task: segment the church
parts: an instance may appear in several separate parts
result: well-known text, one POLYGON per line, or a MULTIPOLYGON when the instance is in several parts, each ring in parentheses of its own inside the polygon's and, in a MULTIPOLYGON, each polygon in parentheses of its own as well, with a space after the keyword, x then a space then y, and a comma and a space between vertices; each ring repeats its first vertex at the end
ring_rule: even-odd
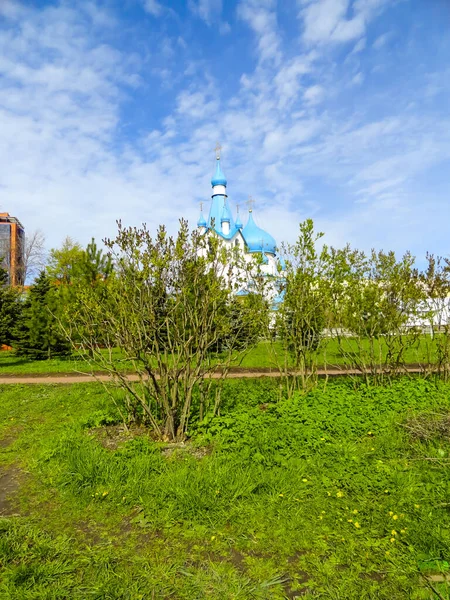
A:
MULTIPOLYGON (((236 247, 242 252, 245 260, 249 263, 254 260, 255 255, 259 255, 261 259, 260 271, 272 281, 270 297, 274 310, 281 301, 280 286, 285 268, 284 260, 278 253, 276 241, 272 235, 257 225, 254 218, 252 200, 248 201, 249 206, 246 224, 243 224, 238 207, 234 218, 227 194, 227 180, 222 170, 220 159, 220 145, 216 149, 216 159, 215 172, 211 180, 212 192, 212 201, 207 219, 205 219, 202 208, 197 224, 199 232, 203 235, 213 235, 218 236, 223 244, 230 249, 236 247)), ((237 295, 245 295, 250 292, 251 281, 247 286, 239 291, 237 295)))

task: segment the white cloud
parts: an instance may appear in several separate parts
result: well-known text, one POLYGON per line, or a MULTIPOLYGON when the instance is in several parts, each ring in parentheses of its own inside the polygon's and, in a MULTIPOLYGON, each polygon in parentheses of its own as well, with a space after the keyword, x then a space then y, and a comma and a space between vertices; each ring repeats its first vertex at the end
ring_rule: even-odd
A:
POLYGON ((185 117, 192 119, 203 119, 217 112, 218 108, 218 101, 210 95, 205 91, 196 91, 192 92, 185 90, 178 95, 177 111, 185 117))
POLYGON ((219 20, 221 16, 222 12, 222 0, 189 0, 189 6, 190 10, 207 24, 211 26, 211 25, 219 20))
POLYGON ((353 76, 351 80, 351 84, 354 85, 360 85, 363 83, 364 79, 364 75, 360 72, 359 72, 353 76))
POLYGON ((238 7, 238 16, 249 25, 257 37, 259 57, 262 62, 269 61, 279 62, 281 58, 280 39, 278 29, 276 11, 276 3, 272 0, 242 0, 238 7))
POLYGON ((348 9, 349 0, 317 0, 311 2, 303 8, 301 13, 304 23, 304 37, 307 42, 319 42, 330 39, 334 31, 340 22, 344 20, 348 9))
POLYGON ((372 45, 373 48, 378 49, 379 49, 386 45, 386 44, 392 36, 392 32, 387 32, 377 37, 377 38, 372 45))
POLYGON ((158 0, 144 0, 144 9, 153 16, 156 17, 160 17, 163 12, 163 7, 158 0))
POLYGON ((355 45, 352 51, 353 55, 354 54, 358 53, 365 49, 366 45, 366 40, 365 38, 361 38, 355 45))
POLYGON ((306 2, 299 0, 300 11, 299 15, 303 22, 303 38, 308 44, 339 43, 348 42, 359 38, 364 35, 368 23, 388 4, 389 0, 355 0, 352 5, 351 0, 310 0, 306 2))
POLYGON ((19 3, 13 0, 3 0, 0 4, 0 14, 6 18, 11 19, 16 19, 21 16, 23 16, 26 12, 25 8, 19 3))
POLYGON ((312 105, 317 104, 323 99, 325 91, 322 86, 316 84, 306 89, 304 93, 304 98, 307 103, 312 105))
POLYGON ((297 97, 301 86, 300 81, 302 77, 311 72, 312 68, 312 64, 314 56, 299 56, 293 58, 291 61, 279 68, 275 78, 275 83, 279 100, 279 108, 283 109, 290 105, 297 97))

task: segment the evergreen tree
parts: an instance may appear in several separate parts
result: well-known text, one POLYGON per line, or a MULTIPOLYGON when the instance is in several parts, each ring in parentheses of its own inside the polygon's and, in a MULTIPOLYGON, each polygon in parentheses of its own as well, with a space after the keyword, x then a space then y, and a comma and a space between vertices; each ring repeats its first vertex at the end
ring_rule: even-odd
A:
MULTIPOLYGON (((83 310, 83 304, 87 295, 91 298, 105 299, 110 281, 113 275, 113 264, 110 256, 97 247, 93 237, 91 241, 77 256, 72 265, 70 282, 60 285, 58 289, 62 308, 61 318, 65 331, 71 332, 78 327, 78 318, 80 310, 83 310)), ((104 344, 102 327, 100 325, 97 329, 98 345, 104 344)), ((74 334, 72 339, 80 343, 81 339, 74 334)))
POLYGON ((6 271, 0 267, 0 345, 12 345, 14 340, 14 331, 21 314, 22 304, 20 300, 20 293, 15 289, 8 285, 8 275, 6 271))
POLYGON ((36 359, 46 359, 58 356, 64 356, 70 354, 70 345, 62 335, 57 319, 61 306, 58 290, 51 282, 47 274, 43 270, 36 281, 35 285, 31 288, 27 299, 24 304, 22 314, 17 331, 17 354, 36 359))
POLYGON ((74 265, 74 280, 81 280, 81 283, 93 286, 108 279, 112 275, 113 267, 111 257, 98 248, 93 237, 91 241, 87 246, 74 265))

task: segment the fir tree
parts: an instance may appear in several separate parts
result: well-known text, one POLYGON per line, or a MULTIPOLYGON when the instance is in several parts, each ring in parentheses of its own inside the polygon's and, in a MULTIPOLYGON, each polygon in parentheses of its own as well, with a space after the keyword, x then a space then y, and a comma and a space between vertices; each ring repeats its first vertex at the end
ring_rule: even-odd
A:
POLYGON ((47 274, 43 270, 36 281, 35 285, 31 288, 27 299, 25 303, 17 332, 17 354, 36 359, 46 359, 57 356, 64 356, 70 354, 70 345, 62 335, 58 321, 58 315, 61 309, 58 289, 51 282, 47 274))
POLYGON ((76 278, 84 284, 93 286, 99 282, 102 282, 108 279, 111 275, 113 271, 113 265, 111 259, 111 257, 98 248, 93 237, 91 241, 87 246, 76 263, 75 266, 74 271, 76 278))
POLYGON ((6 271, 0 267, 0 346, 5 345, 12 345, 14 340, 14 331, 21 314, 22 304, 20 300, 20 293, 15 289, 8 285, 8 275, 6 271))

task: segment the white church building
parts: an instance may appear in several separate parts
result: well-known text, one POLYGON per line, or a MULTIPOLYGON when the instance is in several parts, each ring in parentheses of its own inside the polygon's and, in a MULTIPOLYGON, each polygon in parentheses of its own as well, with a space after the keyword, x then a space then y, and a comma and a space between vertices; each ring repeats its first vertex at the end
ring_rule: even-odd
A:
MULTIPOLYGON (((227 180, 221 168, 219 146, 216 150, 216 163, 215 172, 211 180, 212 192, 212 199, 208 217, 204 216, 202 208, 197 225, 200 234, 218 236, 223 244, 229 249, 239 248, 246 262, 251 263, 257 254, 261 263, 259 267, 260 273, 271 281, 268 287, 270 299, 275 310, 282 299, 283 294, 281 284, 285 267, 285 262, 278 252, 276 241, 272 235, 260 227, 255 221, 252 205, 253 201, 249 202, 247 221, 243 225, 238 207, 234 218, 227 194, 227 180)), ((250 280, 246 286, 239 290, 238 295, 248 294, 252 285, 250 280)))

